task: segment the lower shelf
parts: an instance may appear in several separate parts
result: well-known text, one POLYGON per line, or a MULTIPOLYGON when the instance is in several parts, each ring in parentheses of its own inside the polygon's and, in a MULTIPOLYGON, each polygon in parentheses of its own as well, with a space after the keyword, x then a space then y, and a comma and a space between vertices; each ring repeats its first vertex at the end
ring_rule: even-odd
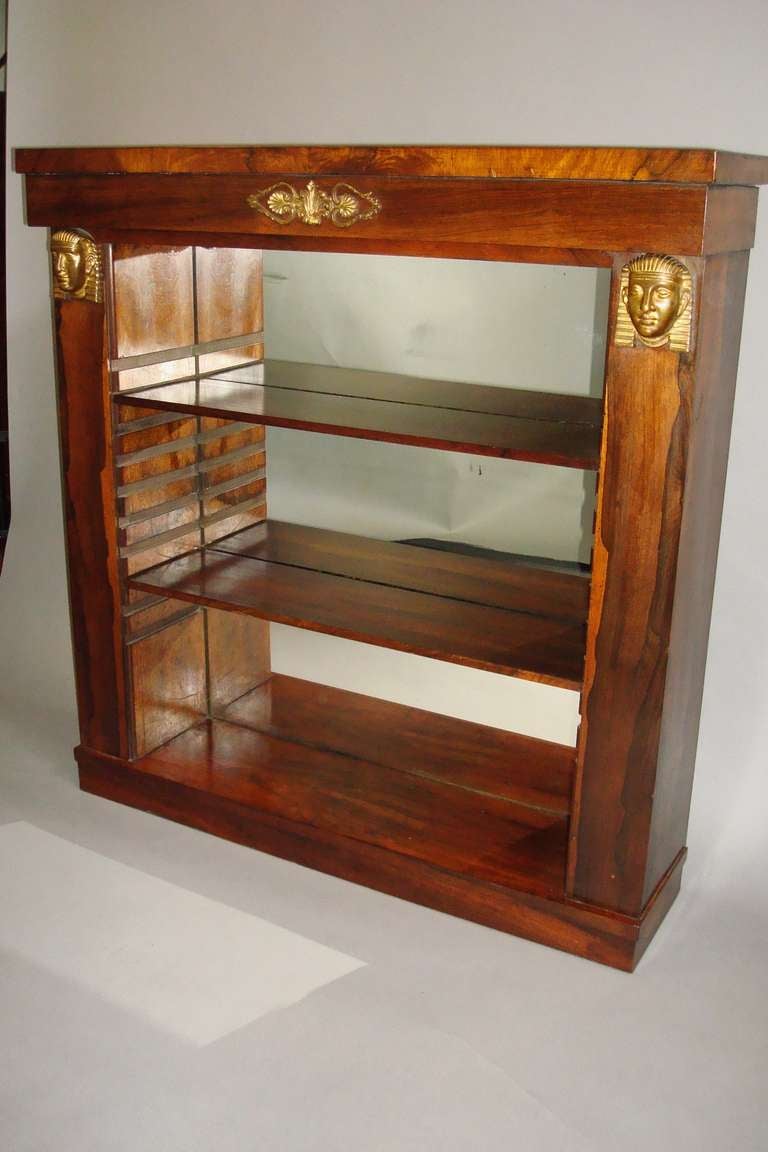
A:
POLYGON ((493 798, 504 799, 563 817, 569 813, 576 751, 570 747, 300 679, 275 673, 268 680, 224 709, 218 717, 282 740, 338 754, 493 798))
POLYGON ((640 919, 613 914, 567 899, 564 888, 573 749, 273 674, 269 681, 226 709, 225 718, 205 721, 132 763, 83 748, 77 750, 81 784, 85 790, 391 894, 627 970, 635 964, 679 888, 682 856, 674 865, 640 919))
MULTIPOLYGON (((482 767, 473 771, 467 744, 475 733, 486 751, 504 752, 503 733, 423 713, 425 742, 419 747, 403 729, 396 737, 407 748, 402 763, 396 748, 375 753, 375 732, 410 710, 368 698, 375 720, 366 729, 363 710, 335 712, 346 732, 342 733, 342 751, 295 739, 295 722, 280 719, 293 697, 299 703, 295 720, 310 734, 301 716, 302 705, 321 685, 298 681, 304 688, 292 691, 287 677, 273 676, 268 689, 258 690, 227 713, 265 719, 264 731, 225 720, 208 720, 136 761, 136 770, 199 791, 201 804, 213 796, 247 806, 248 810, 295 821, 304 826, 407 856, 451 872, 550 896, 563 893, 569 821, 560 796, 550 806, 523 804, 516 797, 515 778, 530 778, 541 760, 542 776, 549 763, 569 773, 574 751, 545 743, 545 757, 537 757, 539 741, 511 736, 507 748, 509 768, 496 764, 496 782, 491 771, 485 772, 485 784, 508 794, 499 796, 476 788, 482 767), (436 741, 436 730, 442 724, 443 741, 436 741)), ((326 689, 326 703, 337 703, 343 694, 326 689)), ((546 798, 547 779, 541 779, 541 797, 546 798)), ((553 789, 562 788, 562 772, 554 782, 553 789)), ((334 738, 328 724, 324 735, 334 738)))

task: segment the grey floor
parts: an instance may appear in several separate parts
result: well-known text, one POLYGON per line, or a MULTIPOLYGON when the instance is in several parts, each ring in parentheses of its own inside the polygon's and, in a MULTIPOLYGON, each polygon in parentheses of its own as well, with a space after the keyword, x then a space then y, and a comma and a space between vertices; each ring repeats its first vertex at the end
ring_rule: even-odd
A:
MULTIPOLYGON (((362 963, 292 1003, 245 1020, 210 1043, 198 1042, 117 995, 104 993, 99 974, 62 966, 60 948, 30 937, 0 953, 0 1148, 5 1152, 181 1152, 277 1149, 298 1152, 522 1149, 528 1152, 659 1149, 725 1152, 768 1149, 766 1093, 768 1018, 766 921, 746 905, 748 861, 737 856, 715 876, 689 883, 639 970, 631 977, 383 896, 78 792, 70 749, 75 739, 72 718, 19 716, 2 718, 0 829, 18 822, 89 850, 95 876, 118 863, 163 883, 163 891, 195 894, 305 938, 307 959, 317 943, 362 963)), ((260 984, 271 958, 248 957, 224 982, 260 984)), ((103 911, 85 904, 76 921, 88 968, 88 933, 99 934, 103 911)), ((30 876, 4 876, 6 897, 30 876)), ((39 884, 64 884, 66 877, 41 875, 39 884)), ((226 1002, 227 987, 214 990, 226 1002)))

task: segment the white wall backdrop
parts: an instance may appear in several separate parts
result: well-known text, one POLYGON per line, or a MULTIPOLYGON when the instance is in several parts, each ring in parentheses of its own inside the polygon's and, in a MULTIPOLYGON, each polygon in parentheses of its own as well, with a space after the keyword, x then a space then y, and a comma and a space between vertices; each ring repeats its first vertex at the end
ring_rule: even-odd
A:
MULTIPOLYGON (((768 7, 760 0, 728 6, 704 0, 695 7, 672 0, 640 6, 621 0, 511 2, 507 0, 364 3, 235 0, 213 7, 204 0, 131 0, 15 0, 9 13, 8 132, 10 146, 178 143, 489 143, 699 145, 768 153, 768 7)), ((716 864, 754 870, 766 843, 765 747, 768 743, 768 549, 763 528, 768 462, 763 442, 768 406, 760 339, 768 296, 768 207, 764 199, 750 279, 691 834, 688 884, 703 879, 716 864)), ((23 228, 19 177, 10 176, 8 204, 9 351, 13 521, 0 591, 0 689, 9 707, 28 711, 40 725, 55 712, 73 715, 48 298, 48 265, 43 232, 23 228)), ((315 657, 313 638, 298 636, 296 659, 315 657)))

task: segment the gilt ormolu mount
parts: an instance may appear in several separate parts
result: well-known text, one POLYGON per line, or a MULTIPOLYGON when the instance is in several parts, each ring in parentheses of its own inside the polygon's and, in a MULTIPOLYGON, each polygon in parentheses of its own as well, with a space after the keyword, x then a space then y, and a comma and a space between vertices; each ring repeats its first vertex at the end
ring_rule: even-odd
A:
POLYGON ((348 183, 335 184, 328 192, 318 186, 315 181, 309 181, 305 188, 298 189, 282 181, 262 191, 248 195, 247 203, 269 219, 281 223, 291 223, 297 220, 304 224, 318 225, 327 220, 340 227, 347 227, 374 217, 381 211, 382 204, 372 193, 362 193, 348 183))
POLYGON ((768 182, 768 160, 703 149, 309 148, 22 149, 15 164, 26 175, 28 223, 50 228, 68 533, 68 557, 81 737, 77 757, 84 789, 436 908, 619 967, 632 969, 677 894, 683 865, 747 268, 760 183, 768 182), (476 386, 411 380, 326 366, 263 361, 261 250, 270 248, 584 265, 612 269, 604 401, 525 390, 498 390, 491 410, 476 386), (597 471, 599 496, 590 576, 513 565, 505 582, 476 557, 435 552, 274 521, 267 517, 264 427, 269 424, 597 471), (270 673, 269 619, 579 691, 582 720, 575 749, 270 673))
POLYGON ((51 236, 50 244, 52 260, 52 279, 54 299, 84 299, 101 304, 103 297, 103 274, 100 249, 91 238, 82 233, 71 230, 62 229, 54 232, 51 236))
POLYGON ((620 346, 631 346, 638 343, 651 347, 669 346, 672 351, 691 351, 691 317, 693 309, 692 275, 684 263, 671 257, 654 254, 644 254, 634 258, 622 269, 621 286, 616 323, 615 343, 620 346))

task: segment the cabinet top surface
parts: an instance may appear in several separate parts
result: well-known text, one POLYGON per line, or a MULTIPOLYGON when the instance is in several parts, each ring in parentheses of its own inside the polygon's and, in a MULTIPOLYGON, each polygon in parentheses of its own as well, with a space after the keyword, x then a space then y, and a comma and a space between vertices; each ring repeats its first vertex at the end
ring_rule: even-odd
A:
POLYGON ((22 148, 15 150, 15 171, 34 175, 185 174, 237 175, 314 174, 405 176, 444 178, 484 178, 754 185, 768 183, 768 157, 705 149, 584 147, 431 146, 283 146, 238 145, 232 146, 175 146, 72 148, 22 148))

